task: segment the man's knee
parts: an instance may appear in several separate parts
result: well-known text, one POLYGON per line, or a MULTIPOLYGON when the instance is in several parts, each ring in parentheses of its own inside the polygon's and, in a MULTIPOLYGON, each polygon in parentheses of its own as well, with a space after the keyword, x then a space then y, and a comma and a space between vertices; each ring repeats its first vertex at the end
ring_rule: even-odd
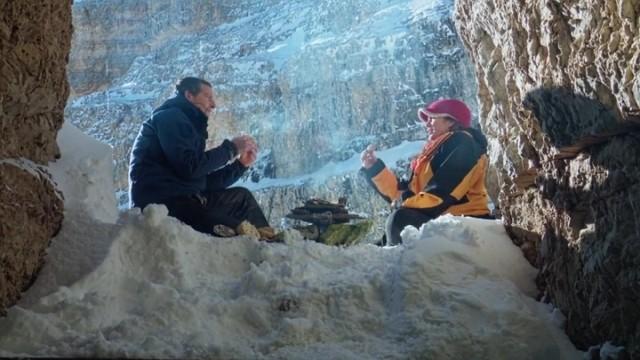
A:
POLYGON ((245 199, 254 199, 254 197, 251 191, 244 187, 231 187, 233 188, 229 188, 225 191, 227 191, 234 195, 234 197, 245 199))

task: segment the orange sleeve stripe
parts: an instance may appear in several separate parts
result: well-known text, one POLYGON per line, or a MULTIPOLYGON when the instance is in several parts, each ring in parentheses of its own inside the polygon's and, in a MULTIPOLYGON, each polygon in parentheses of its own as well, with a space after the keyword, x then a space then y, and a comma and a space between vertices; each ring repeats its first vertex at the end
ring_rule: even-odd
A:
POLYGON ((397 189, 397 178, 386 166, 383 170, 371 179, 376 186, 379 192, 380 192, 392 200, 396 199, 401 195, 397 189))

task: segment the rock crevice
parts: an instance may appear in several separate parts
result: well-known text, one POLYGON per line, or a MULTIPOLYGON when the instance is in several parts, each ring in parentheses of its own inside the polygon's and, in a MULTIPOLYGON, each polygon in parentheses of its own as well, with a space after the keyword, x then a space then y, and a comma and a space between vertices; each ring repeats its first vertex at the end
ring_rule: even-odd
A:
POLYGON ((540 267, 538 281, 549 299, 567 315, 567 333, 581 350, 608 341, 625 346, 632 358, 640 356, 640 311, 634 304, 640 303, 640 236, 638 179, 640 175, 640 136, 634 111, 639 105, 640 41, 637 35, 640 0, 611 1, 579 0, 534 2, 508 0, 488 1, 458 0, 456 4, 456 25, 475 65, 479 89, 480 122, 490 139, 493 172, 499 186, 499 202, 505 223, 516 244, 520 245, 530 261, 540 267))

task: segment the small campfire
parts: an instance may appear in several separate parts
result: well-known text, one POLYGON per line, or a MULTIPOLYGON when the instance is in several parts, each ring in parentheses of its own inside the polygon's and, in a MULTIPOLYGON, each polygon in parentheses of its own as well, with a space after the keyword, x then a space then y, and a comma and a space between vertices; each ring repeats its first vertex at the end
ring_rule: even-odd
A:
POLYGON ((335 203, 320 199, 314 198, 305 201, 304 206, 295 208, 286 215, 286 218, 297 220, 312 224, 305 226, 298 225, 292 227, 301 232, 307 239, 325 243, 331 245, 349 245, 360 241, 369 230, 371 226, 371 221, 363 221, 353 224, 348 224, 353 220, 364 220, 362 216, 349 213, 346 207, 347 199, 343 197, 335 203))
POLYGON ((346 198, 343 197, 339 199, 337 204, 321 199, 311 199, 306 201, 304 206, 295 208, 286 216, 287 218, 299 220, 311 223, 317 226, 324 227, 334 224, 346 223, 354 219, 364 219, 361 216, 353 214, 349 214, 346 208, 346 198))

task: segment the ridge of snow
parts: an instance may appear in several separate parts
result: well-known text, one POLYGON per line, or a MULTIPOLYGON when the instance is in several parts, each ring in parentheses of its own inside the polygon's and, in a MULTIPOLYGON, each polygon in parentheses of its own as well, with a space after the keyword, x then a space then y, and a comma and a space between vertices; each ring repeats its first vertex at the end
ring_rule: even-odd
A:
MULTIPOLYGON (((14 357, 51 356, 74 357, 192 357, 281 359, 368 358, 580 359, 580 355, 557 324, 557 314, 533 299, 535 270, 528 264, 499 221, 443 216, 416 229, 408 226, 402 233, 404 245, 385 248, 367 244, 341 248, 304 240, 295 230, 285 230, 285 244, 268 244, 249 237, 218 238, 200 233, 169 215, 166 206, 154 205, 121 213, 116 223, 108 223, 84 211, 104 200, 91 193, 66 211, 62 229, 48 252, 48 260, 35 283, 0 322, 0 356, 14 357)), ((60 137, 62 157, 54 166, 69 170, 62 188, 66 197, 76 191, 114 191, 97 188, 85 173, 90 169, 101 175, 112 169, 110 161, 92 161, 110 156, 109 148, 68 127, 60 137)), ((390 160, 418 145, 409 143, 379 154, 390 160)))

